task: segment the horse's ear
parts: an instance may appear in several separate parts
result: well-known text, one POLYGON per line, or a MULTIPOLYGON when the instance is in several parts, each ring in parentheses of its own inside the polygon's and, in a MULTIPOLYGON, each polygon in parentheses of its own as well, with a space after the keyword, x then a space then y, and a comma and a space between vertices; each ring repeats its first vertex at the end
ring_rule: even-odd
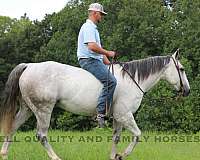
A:
POLYGON ((180 48, 178 48, 173 55, 174 58, 178 60, 179 58, 179 52, 180 54, 179 49, 180 48))

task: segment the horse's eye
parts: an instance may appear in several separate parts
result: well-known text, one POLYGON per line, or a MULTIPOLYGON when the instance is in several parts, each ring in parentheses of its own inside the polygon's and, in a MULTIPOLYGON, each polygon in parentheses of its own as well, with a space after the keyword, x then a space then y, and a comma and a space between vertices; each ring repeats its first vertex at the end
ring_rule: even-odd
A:
POLYGON ((180 72, 181 70, 183 73, 184 69, 185 68, 180 68, 180 72))

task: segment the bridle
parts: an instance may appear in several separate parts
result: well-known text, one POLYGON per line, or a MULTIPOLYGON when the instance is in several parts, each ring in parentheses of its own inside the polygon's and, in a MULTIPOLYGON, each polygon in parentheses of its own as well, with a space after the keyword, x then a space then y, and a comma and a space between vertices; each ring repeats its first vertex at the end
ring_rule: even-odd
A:
MULTIPOLYGON (((180 68, 178 63, 179 62, 175 60, 174 57, 171 56, 172 59, 174 63, 178 73, 179 77, 181 90, 179 91, 183 92, 183 82, 181 77, 180 68)), ((178 48, 176 52, 179 52, 179 50, 178 48)))
MULTIPOLYGON (((118 61, 116 57, 118 56, 115 56, 115 57, 111 59, 111 63, 109 67, 109 71, 111 67, 112 69, 112 73, 114 76, 114 69, 113 65, 115 64, 119 64, 122 68, 122 70, 126 72, 133 81, 143 94, 144 95, 148 92, 143 91, 143 90, 140 86, 136 81, 135 79, 129 72, 122 63, 118 61)), ((181 86, 180 92, 183 92, 183 82, 181 77, 180 68, 178 63, 179 62, 175 60, 173 56, 169 57, 172 58, 173 61, 177 70, 179 76, 180 84, 180 88, 181 86)), ((178 48, 176 52, 179 52, 179 50, 178 48)))
MULTIPOLYGON (((122 68, 122 70, 126 72, 132 80, 143 94, 145 96, 147 92, 143 91, 143 90, 140 86, 136 81, 134 77, 130 74, 128 70, 126 69, 124 64, 117 60, 117 56, 116 56, 112 58, 111 61, 110 66, 109 64, 108 75, 109 75, 110 70, 112 70, 111 72, 114 76, 114 64, 119 64, 122 68)), ((181 92, 185 91, 183 89, 183 82, 181 77, 180 68, 178 63, 179 62, 175 60, 173 56, 169 57, 172 58, 173 61, 177 70, 179 76, 180 82, 180 88, 181 86, 180 92, 181 92)), ((111 114, 110 109, 112 109, 110 108, 106 101, 106 114, 111 114)), ((108 91, 108 77, 107 79, 107 93, 108 91)), ((178 48, 176 52, 179 52, 179 50, 178 48)), ((119 55, 118 52, 117 55, 119 55)))

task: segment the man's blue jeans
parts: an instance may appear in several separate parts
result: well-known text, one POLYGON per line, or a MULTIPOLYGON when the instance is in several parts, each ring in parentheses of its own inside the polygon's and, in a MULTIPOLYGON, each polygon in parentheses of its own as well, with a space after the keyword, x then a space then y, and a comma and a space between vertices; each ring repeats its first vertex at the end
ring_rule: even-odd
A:
POLYGON ((101 61, 97 59, 91 58, 84 59, 86 58, 78 60, 81 67, 82 68, 86 70, 95 76, 103 85, 103 86, 102 90, 98 99, 97 108, 97 112, 100 114, 105 114, 106 106, 106 101, 109 108, 112 104, 113 97, 114 91, 116 87, 117 83, 116 79, 110 72, 105 64, 101 61))

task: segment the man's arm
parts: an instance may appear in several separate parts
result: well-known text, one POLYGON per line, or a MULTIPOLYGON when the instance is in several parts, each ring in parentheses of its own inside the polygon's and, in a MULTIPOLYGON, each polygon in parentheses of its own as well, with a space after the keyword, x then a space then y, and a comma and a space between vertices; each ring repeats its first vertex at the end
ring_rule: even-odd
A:
POLYGON ((88 48, 94 52, 104 55, 108 57, 114 57, 115 56, 115 52, 113 51, 109 51, 104 49, 100 47, 99 46, 97 43, 93 42, 89 42, 88 44, 88 48))

